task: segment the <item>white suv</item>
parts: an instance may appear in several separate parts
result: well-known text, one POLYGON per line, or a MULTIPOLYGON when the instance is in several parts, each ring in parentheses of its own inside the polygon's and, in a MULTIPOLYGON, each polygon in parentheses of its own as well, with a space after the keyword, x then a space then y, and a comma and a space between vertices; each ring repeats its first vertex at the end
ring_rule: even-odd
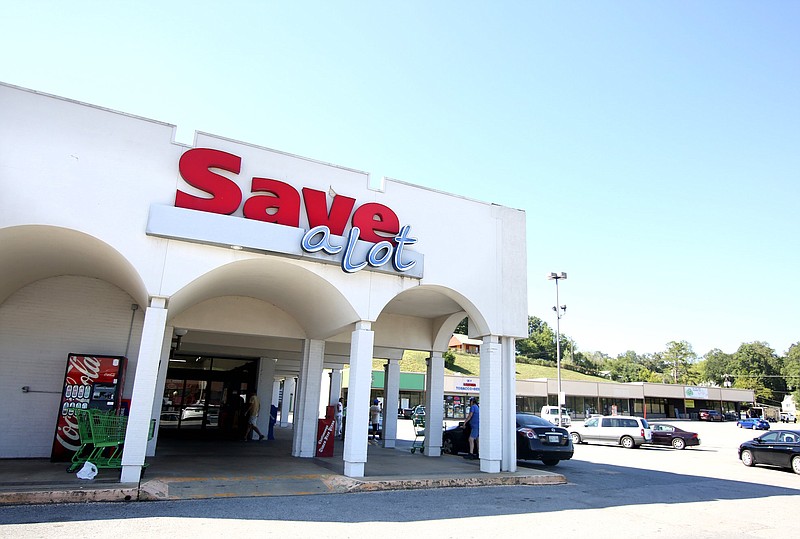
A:
POLYGON ((652 432, 647 422, 644 418, 629 416, 597 416, 586 419, 583 424, 573 424, 569 429, 574 444, 586 442, 591 442, 620 445, 626 448, 638 448, 641 444, 650 442, 652 438, 652 432))

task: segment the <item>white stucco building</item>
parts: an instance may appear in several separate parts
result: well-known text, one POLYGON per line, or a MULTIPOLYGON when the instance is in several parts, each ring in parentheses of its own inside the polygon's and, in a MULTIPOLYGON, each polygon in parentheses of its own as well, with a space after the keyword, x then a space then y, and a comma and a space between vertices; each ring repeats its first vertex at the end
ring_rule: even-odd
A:
MULTIPOLYGON (((515 405, 514 342, 527 335, 525 212, 390 180, 372 190, 366 173, 200 132, 191 146, 176 143, 171 125, 0 83, 0 303, 0 387, 5 411, 0 416, 0 457, 50 457, 63 390, 65 362, 69 353, 128 357, 122 397, 131 401, 120 480, 138 481, 145 456, 157 452, 159 434, 147 442, 150 419, 186 421, 190 390, 201 388, 201 399, 192 404, 205 410, 203 429, 222 425, 222 406, 236 395, 257 392, 264 406, 276 401, 282 379, 284 405, 294 404, 293 456, 313 457, 324 369, 332 370, 330 400, 338 399, 337 375, 346 364, 351 369, 344 455, 346 476, 362 477, 367 456, 367 422, 372 357, 389 359, 385 409, 397 409, 398 362, 405 349, 429 351, 427 402, 443 402, 443 353, 458 322, 468 315, 471 339, 481 339, 481 469, 489 473, 515 469, 514 420, 515 405), (447 251, 454 235, 468 240, 476 256, 455 268, 447 251), (198 384, 189 385, 187 358, 196 358, 198 384), (167 402, 180 408, 175 419, 160 413, 167 402), (208 412, 211 399, 217 407, 216 425, 208 412)), ((439 456, 441 429, 430 429, 425 456, 439 456)), ((441 406, 430 406, 429 425, 441 424, 441 406)), ((393 414, 387 414, 385 443, 393 444, 393 414)), ((264 429, 268 413, 258 419, 264 429)))

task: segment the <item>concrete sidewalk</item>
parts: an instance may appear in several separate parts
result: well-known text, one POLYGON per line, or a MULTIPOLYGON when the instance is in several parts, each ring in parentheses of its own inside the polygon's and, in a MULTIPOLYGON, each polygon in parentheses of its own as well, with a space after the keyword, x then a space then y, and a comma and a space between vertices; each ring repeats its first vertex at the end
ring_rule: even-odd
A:
POLYGON ((157 456, 147 459, 148 465, 140 484, 119 484, 119 470, 103 468, 95 479, 85 482, 66 472, 67 463, 53 463, 45 459, 0 459, 0 505, 100 501, 171 500, 225 497, 279 496, 450 487, 467 487, 497 485, 550 485, 567 483, 563 476, 541 465, 520 468, 514 473, 487 474, 480 471, 478 462, 451 455, 432 458, 419 453, 411 454, 411 441, 398 440, 398 447, 390 450, 370 444, 364 478, 356 479, 343 476, 342 441, 336 440, 333 458, 296 458, 291 456, 292 429, 275 430, 276 440, 259 442, 159 440, 157 456))

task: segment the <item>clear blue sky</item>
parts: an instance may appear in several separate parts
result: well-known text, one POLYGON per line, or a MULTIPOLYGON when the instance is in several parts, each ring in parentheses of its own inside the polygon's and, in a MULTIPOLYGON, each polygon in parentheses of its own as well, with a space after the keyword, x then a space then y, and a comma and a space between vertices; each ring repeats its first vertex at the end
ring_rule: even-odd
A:
POLYGON ((687 340, 700 355, 715 347, 731 353, 743 342, 766 341, 780 354, 800 338, 800 3, 794 1, 554 2, 517 1, 365 2, 5 2, 0 43, 0 81, 179 125, 179 137, 188 143, 196 129, 445 191, 527 210, 530 313, 554 325, 555 288, 544 276, 552 271, 569 273, 560 286, 561 302, 569 306, 560 327, 583 350, 609 353, 663 351, 670 340, 687 340))

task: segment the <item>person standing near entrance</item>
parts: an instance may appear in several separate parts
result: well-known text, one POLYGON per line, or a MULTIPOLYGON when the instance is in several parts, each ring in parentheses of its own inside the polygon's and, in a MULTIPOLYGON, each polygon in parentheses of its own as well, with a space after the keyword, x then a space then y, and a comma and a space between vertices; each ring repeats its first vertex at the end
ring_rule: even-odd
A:
POLYGON ((344 404, 343 403, 343 398, 339 398, 339 399, 336 405, 335 417, 336 425, 336 436, 341 438, 342 432, 342 425, 344 404))
POLYGON ((479 407, 476 398, 470 398, 470 407, 469 412, 464 422, 469 425, 471 430, 468 438, 469 450, 469 454, 464 457, 468 459, 478 459, 479 420, 479 407))
POLYGON ((381 410, 378 399, 375 399, 370 409, 370 417, 372 428, 372 439, 375 440, 378 438, 379 421, 381 410))
POLYGON ((249 399, 247 411, 248 421, 247 429, 245 435, 245 441, 250 441, 252 433, 254 430, 259 436, 259 441, 264 439, 264 436, 259 429, 256 424, 260 408, 260 402, 256 394, 252 394, 249 399))

